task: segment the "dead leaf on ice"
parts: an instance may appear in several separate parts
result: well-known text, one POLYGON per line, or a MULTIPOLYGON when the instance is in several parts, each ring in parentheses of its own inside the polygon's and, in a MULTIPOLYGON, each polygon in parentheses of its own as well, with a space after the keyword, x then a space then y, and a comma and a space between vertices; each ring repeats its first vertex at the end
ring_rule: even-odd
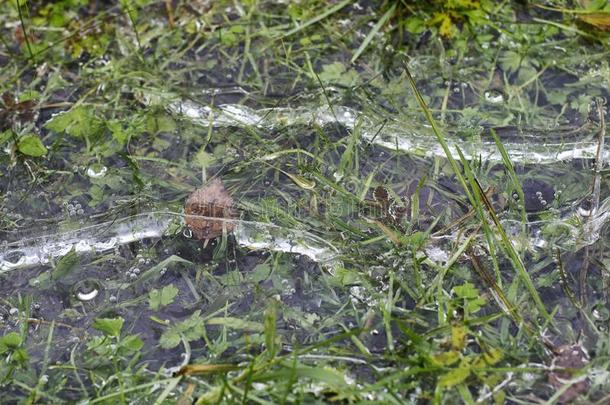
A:
POLYGON ((234 201, 225 188, 223 182, 219 179, 215 179, 206 185, 196 190, 187 198, 185 206, 186 224, 196 239, 204 241, 216 238, 222 235, 224 226, 228 232, 233 231, 234 225, 226 221, 210 219, 213 218, 230 219, 236 217, 234 206, 234 201))

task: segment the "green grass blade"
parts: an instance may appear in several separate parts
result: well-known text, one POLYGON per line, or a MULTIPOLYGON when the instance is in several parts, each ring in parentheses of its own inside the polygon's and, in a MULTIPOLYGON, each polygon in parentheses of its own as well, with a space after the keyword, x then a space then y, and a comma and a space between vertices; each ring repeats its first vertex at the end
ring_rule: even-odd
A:
POLYGON ((352 3, 352 0, 345 0, 335 5, 319 15, 309 20, 303 24, 296 27, 284 34, 282 37, 285 38, 294 34, 324 19, 338 11, 348 5, 352 3))
POLYGON ((508 173, 511 180, 512 185, 519 197, 519 201, 522 201, 521 208, 521 213, 523 228, 524 228, 527 221, 525 210, 525 197, 519 180, 509 156, 501 141, 495 131, 492 129, 490 132, 499 151, 501 155, 503 163, 508 173))
POLYGON ((433 132, 442 148, 454 172, 466 194, 469 200, 473 202, 472 194, 461 172, 462 172, 459 166, 454 158, 444 137, 437 125, 425 101, 417 88, 415 81, 411 74, 406 61, 403 60, 403 68, 417 101, 425 116, 432 128, 433 132))
POLYGON ((354 63, 358 58, 365 50, 368 46, 374 37, 386 23, 393 14, 396 8, 397 3, 394 3, 378 21, 373 27, 362 43, 356 51, 353 56, 350 62, 354 63))
POLYGON ((476 179, 473 180, 476 182, 477 191, 481 196, 487 208, 488 213, 496 226, 502 242, 505 252, 509 257, 515 268, 519 277, 526 287, 533 299, 540 313, 547 321, 552 322, 552 318, 546 309, 527 271, 521 258, 512 244, 498 218, 490 202, 484 194, 480 185, 476 179))
MULTIPOLYGON (((448 145, 438 127, 430 111, 416 86, 415 81, 408 68, 406 61, 403 60, 403 67, 416 98, 422 110, 446 156, 449 161, 452 168, 473 207, 477 207, 477 202, 472 192, 476 192, 484 203, 497 229, 505 251, 514 265, 518 275, 525 285, 533 299, 540 313, 547 321, 551 321, 551 318, 543 303, 530 278, 520 257, 515 250, 498 218, 483 191, 479 183, 473 178, 473 187, 471 190, 463 175, 457 162, 452 155, 448 145)), ((470 169, 468 162, 464 157, 460 150, 456 148, 466 171, 470 169)), ((482 217, 483 222, 487 220, 486 217, 482 217)))

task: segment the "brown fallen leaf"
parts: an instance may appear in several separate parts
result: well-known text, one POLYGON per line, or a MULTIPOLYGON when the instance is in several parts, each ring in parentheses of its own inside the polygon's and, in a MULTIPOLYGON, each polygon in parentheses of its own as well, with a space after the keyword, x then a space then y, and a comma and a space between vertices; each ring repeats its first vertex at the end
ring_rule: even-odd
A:
POLYGON ((226 190, 223 183, 220 179, 215 179, 206 185, 196 190, 187 198, 185 206, 186 224, 196 239, 203 241, 207 244, 207 240, 221 236, 225 227, 228 232, 233 231, 234 225, 225 221, 212 219, 212 218, 231 219, 236 217, 233 200, 226 190))
POLYGON ((21 102, 17 102, 14 96, 11 92, 4 92, 0 97, 0 132, 4 131, 17 123, 22 124, 32 122, 35 120, 36 116, 36 110, 35 112, 36 102, 33 100, 29 100, 21 102))

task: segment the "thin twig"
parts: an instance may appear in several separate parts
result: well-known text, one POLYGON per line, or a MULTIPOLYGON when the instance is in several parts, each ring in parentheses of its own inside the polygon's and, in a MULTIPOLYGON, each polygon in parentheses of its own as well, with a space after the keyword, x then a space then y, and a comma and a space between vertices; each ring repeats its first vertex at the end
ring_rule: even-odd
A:
POLYGON ((468 254, 471 260, 473 268, 489 289, 490 292, 498 305, 506 314, 510 316, 517 325, 523 325, 528 332, 532 332, 532 328, 521 316, 515 307, 506 296, 500 287, 499 287, 494 278, 485 268, 482 263, 474 252, 472 248, 470 248, 468 254))
MULTIPOLYGON (((596 155, 594 166, 595 173, 592 188, 592 194, 591 213, 585 225, 584 233, 586 238, 593 233, 597 232, 595 223, 599 206, 601 183, 601 172, 603 168, 604 160, 605 130, 604 108, 605 104, 605 100, 601 98, 597 98, 596 104, 600 125, 596 155)), ((587 279, 590 261, 592 252, 591 251, 592 247, 588 245, 585 249, 583 263, 579 274, 580 292, 580 301, 583 308, 586 304, 587 288, 587 279)), ((602 276, 604 295, 607 303, 607 277, 602 276)))
POLYGON ((174 29, 175 25, 173 13, 172 1, 170 0, 165 0, 165 4, 166 12, 170 29, 174 29))
POLYGON ((573 290, 570 287, 570 283, 566 272, 561 259, 561 253, 558 247, 556 250, 556 260, 559 272, 560 278, 560 284, 566 295, 569 299, 573 306, 578 309, 581 309, 581 306, 578 301, 573 290))

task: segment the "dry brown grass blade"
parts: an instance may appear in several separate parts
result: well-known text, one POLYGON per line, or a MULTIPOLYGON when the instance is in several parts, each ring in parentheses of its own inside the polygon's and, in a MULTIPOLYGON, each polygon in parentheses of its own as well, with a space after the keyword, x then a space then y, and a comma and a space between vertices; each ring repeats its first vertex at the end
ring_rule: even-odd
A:
POLYGON ((225 373, 230 371, 239 370, 240 368, 239 366, 231 364, 190 364, 182 367, 177 373, 177 375, 191 375, 210 374, 214 374, 225 373))
POLYGON ((579 20, 598 29, 606 31, 610 28, 610 13, 598 12, 600 13, 595 13, 580 15, 578 17, 579 20))

